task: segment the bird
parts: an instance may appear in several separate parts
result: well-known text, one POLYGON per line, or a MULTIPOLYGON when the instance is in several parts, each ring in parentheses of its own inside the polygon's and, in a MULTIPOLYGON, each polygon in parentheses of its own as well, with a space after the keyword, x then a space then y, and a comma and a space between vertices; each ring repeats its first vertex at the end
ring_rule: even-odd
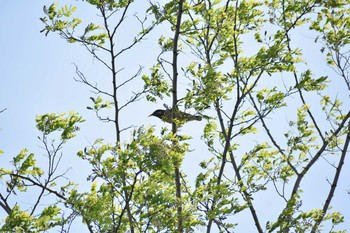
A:
MULTIPOLYGON (((156 110, 151 114, 148 116, 153 116, 157 117, 165 122, 172 124, 173 123, 172 116, 172 109, 170 108, 166 108, 168 109, 158 109, 156 110)), ((175 119, 181 123, 185 123, 189 121, 195 121, 193 120, 200 121, 202 120, 202 117, 198 115, 194 115, 180 111, 176 111, 178 112, 175 112, 175 119)))

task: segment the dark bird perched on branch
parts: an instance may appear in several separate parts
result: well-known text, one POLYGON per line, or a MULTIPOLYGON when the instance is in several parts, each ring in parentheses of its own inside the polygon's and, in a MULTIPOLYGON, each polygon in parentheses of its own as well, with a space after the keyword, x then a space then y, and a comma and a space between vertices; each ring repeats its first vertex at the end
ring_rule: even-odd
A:
MULTIPOLYGON (((185 123, 186 122, 195 120, 197 121, 201 121, 202 119, 202 117, 198 115, 194 115, 180 111, 176 111, 178 112, 175 112, 175 119, 181 123, 185 123)), ((168 108, 164 110, 162 109, 155 110, 150 116, 154 116, 159 118, 165 122, 172 124, 172 109, 170 108, 168 108)))

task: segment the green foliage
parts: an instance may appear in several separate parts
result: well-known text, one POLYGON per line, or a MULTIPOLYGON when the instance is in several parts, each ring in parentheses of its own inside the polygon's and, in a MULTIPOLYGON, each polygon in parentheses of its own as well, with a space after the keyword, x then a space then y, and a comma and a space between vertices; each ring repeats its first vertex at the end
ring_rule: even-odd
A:
POLYGON ((18 170, 17 169, 18 174, 22 175, 26 174, 42 176, 43 172, 39 167, 35 166, 36 164, 36 159, 34 158, 34 154, 32 153, 28 155, 28 151, 27 149, 23 149, 17 156, 13 158, 13 164, 18 170))
POLYGON ((6 207, 5 209, 8 214, 0 230, 2 232, 45 232, 59 226, 63 226, 68 220, 62 217, 62 213, 61 208, 56 203, 42 207, 37 212, 38 205, 44 194, 55 194, 56 196, 64 199, 63 193, 74 187, 71 182, 61 186, 61 191, 56 191, 51 188, 56 187, 56 180, 63 176, 55 173, 61 158, 57 156, 62 144, 75 136, 75 132, 80 129, 76 124, 83 122, 82 118, 73 112, 67 115, 65 114, 47 114, 40 116, 36 116, 37 128, 42 132, 43 136, 38 138, 43 142, 43 148, 46 148, 48 163, 48 168, 42 167, 37 164, 38 157, 31 153, 26 149, 21 150, 19 154, 13 158, 12 163, 14 168, 11 170, 0 168, 0 177, 6 180, 6 197, 3 199, 6 207), (7 201, 11 196, 20 195, 17 191, 22 193, 30 191, 33 186, 39 189, 41 194, 36 198, 32 199, 33 203, 37 202, 30 210, 21 210, 20 206, 16 204, 11 209, 7 201), (48 135, 56 133, 54 132, 60 132, 60 141, 56 147, 53 140, 48 150, 48 135))
MULTIPOLYGON (((133 198, 131 202, 133 207, 132 209, 138 228, 150 231, 175 231, 176 222, 172 217, 176 212, 176 205, 177 201, 173 194, 175 190, 174 180, 172 179, 174 166, 180 166, 183 155, 188 150, 187 145, 178 143, 174 148, 167 141, 176 139, 170 134, 164 134, 163 138, 154 136, 154 128, 140 128, 132 132, 132 138, 130 142, 120 146, 119 148, 108 144, 104 144, 102 140, 98 140, 89 148, 78 152, 78 156, 88 161, 93 167, 94 172, 90 175, 90 179, 97 179, 101 182, 93 182, 90 193, 79 193, 74 190, 71 192, 68 202, 70 205, 88 219, 93 219, 98 226, 104 230, 108 230, 113 219, 117 217, 122 219, 122 224, 118 230, 127 231, 128 227, 128 223, 123 214, 125 210, 125 202, 116 198, 125 191, 132 192, 133 198), (95 215, 99 215, 98 219, 95 215)), ((188 221, 195 221, 195 217, 190 215, 191 207, 188 211, 188 221)))
POLYGON ((103 101, 103 100, 100 96, 96 97, 98 98, 90 97, 90 99, 93 103, 94 104, 93 107, 88 106, 87 109, 92 110, 96 112, 102 109, 110 109, 112 105, 112 102, 108 101, 103 101))
POLYGON ((40 216, 36 217, 32 216, 28 212, 21 210, 19 206, 15 205, 10 214, 6 217, 4 225, 0 229, 1 232, 26 232, 31 233, 40 232, 44 232, 58 226, 62 225, 61 212, 60 208, 54 205, 51 205, 43 209, 40 216))
POLYGON ((298 89, 301 88, 307 91, 322 90, 323 90, 326 88, 326 84, 325 83, 328 78, 327 76, 323 76, 319 78, 315 79, 311 78, 312 74, 310 70, 305 71, 307 72, 301 74, 301 79, 299 83, 296 86, 298 89))
POLYGON ((169 96, 170 91, 170 87, 169 84, 164 78, 163 74, 160 72, 161 66, 160 64, 155 64, 151 69, 151 76, 144 75, 143 74, 142 79, 144 82, 144 89, 148 91, 146 96, 147 100, 152 102, 156 102, 157 98, 163 98, 163 95, 169 96))
POLYGON ((42 31, 42 32, 46 31, 46 35, 51 31, 62 31, 66 29, 75 29, 81 22, 81 20, 77 18, 74 18, 70 21, 60 20, 60 18, 69 18, 76 11, 76 7, 70 6, 71 7, 65 6, 63 7, 58 9, 57 3, 55 3, 51 4, 48 9, 45 5, 43 9, 48 18, 41 18, 42 23, 47 23, 49 19, 50 20, 54 23, 50 26, 48 24, 42 31))
MULTIPOLYGON (((81 36, 75 36, 75 30, 82 22, 80 18, 71 17, 76 10, 76 7, 66 5, 58 9, 57 3, 53 3, 47 8, 45 5, 43 9, 47 16, 39 19, 46 25, 44 29, 41 30, 41 32, 45 32, 46 37, 50 32, 57 32, 65 39, 70 43, 81 42, 83 41, 88 44, 99 46, 103 46, 108 36, 103 29, 103 27, 91 23, 86 26, 84 32, 81 36), (97 33, 97 31, 102 29, 102 33, 97 33), (88 35, 92 33, 95 34, 88 35)), ((91 5, 92 4, 106 4, 99 1, 92 1, 91 5)))
POLYGON ((67 140, 72 138, 76 136, 75 132, 79 130, 79 127, 75 124, 84 122, 84 121, 77 113, 71 112, 66 116, 65 117, 65 113, 57 115, 58 114, 45 114, 37 117, 36 119, 37 127, 40 131, 47 135, 55 131, 62 131, 60 138, 62 140, 67 140))

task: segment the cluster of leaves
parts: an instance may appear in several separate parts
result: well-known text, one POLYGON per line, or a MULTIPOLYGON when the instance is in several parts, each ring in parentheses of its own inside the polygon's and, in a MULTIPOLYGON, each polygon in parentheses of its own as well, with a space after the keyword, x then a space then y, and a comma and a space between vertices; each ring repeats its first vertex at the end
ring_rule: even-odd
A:
POLYGON ((75 132, 79 130, 78 124, 85 121, 76 113, 72 112, 68 114, 47 114, 38 116, 36 120, 38 129, 42 134, 40 139, 46 152, 48 167, 43 168, 37 165, 36 156, 27 149, 23 149, 18 155, 13 158, 12 163, 14 168, 11 170, 0 168, 0 178, 6 180, 6 190, 3 190, 0 195, 1 199, 1 205, 8 215, 0 229, 1 232, 44 232, 57 226, 63 229, 63 226, 68 222, 63 216, 62 208, 55 204, 50 204, 43 208, 39 205, 46 195, 50 194, 61 200, 65 200, 64 192, 75 186, 70 182, 61 186, 59 192, 55 188, 57 185, 56 180, 63 177, 65 173, 60 174, 56 174, 62 156, 59 153, 63 145, 69 140, 75 137, 75 132), (24 194, 28 191, 30 196, 38 193, 37 197, 32 199, 34 203, 30 210, 24 210, 18 205, 11 206, 12 198, 20 193, 24 194), (48 141, 48 135, 58 133, 59 142, 56 145, 54 139, 50 144, 48 141), (30 188, 35 186, 36 190, 30 188))

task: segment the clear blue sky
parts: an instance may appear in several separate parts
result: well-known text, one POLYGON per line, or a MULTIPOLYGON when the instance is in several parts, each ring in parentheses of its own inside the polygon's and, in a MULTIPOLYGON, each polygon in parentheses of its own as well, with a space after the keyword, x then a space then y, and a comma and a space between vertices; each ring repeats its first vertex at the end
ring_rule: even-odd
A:
MULTIPOLYGON (((5 154, 0 156, 2 167, 23 148, 27 148, 42 158, 43 152, 40 148, 40 142, 37 138, 39 133, 35 126, 35 118, 38 114, 67 112, 73 110, 79 112, 87 121, 82 125, 77 137, 67 144, 64 150, 63 169, 72 167, 68 175, 84 187, 86 179, 82 174, 89 172, 89 167, 75 157, 76 152, 93 142, 96 138, 101 136, 111 141, 114 135, 108 124, 103 124, 97 121, 92 112, 86 110, 86 106, 90 104, 89 98, 92 94, 88 87, 74 81, 75 73, 75 68, 72 63, 76 63, 86 76, 98 80, 108 73, 84 50, 83 46, 73 46, 60 39, 58 35, 51 34, 47 37, 39 31, 44 28, 39 19, 43 14, 42 10, 43 4, 49 5, 52 1, 20 1, 9 1, 0 9, 0 49, 1 53, 0 94, 0 110, 7 108, 5 112, 0 115, 0 149, 4 150, 5 154)), ((312 171, 316 177, 323 176, 315 182, 312 178, 307 180, 302 185, 305 190, 305 197, 304 206, 309 209, 320 205, 325 198, 325 193, 320 194, 308 192, 327 183, 326 179, 333 179, 333 175, 322 173, 322 166, 328 166, 325 163, 312 171)), ((124 115, 132 125, 149 125, 160 124, 157 119, 147 117, 153 110, 162 106, 162 102, 155 104, 142 102, 131 108, 131 114, 124 115)), ((125 66, 131 67, 133 71, 141 64, 145 66, 145 71, 154 62, 154 58, 158 55, 158 48, 145 46, 141 53, 133 54, 128 59, 120 62, 125 66)), ((306 32, 300 31, 300 39, 295 42, 305 47, 307 57, 312 61, 309 66, 317 69, 320 74, 331 73, 330 68, 320 64, 324 64, 317 55, 313 55, 316 48, 307 48, 307 43, 312 44, 314 38, 306 32)), ((339 185, 333 204, 335 210, 340 210, 347 218, 347 226, 350 226, 350 197, 346 193, 346 189, 350 189, 350 183, 343 182, 339 185)), ((181 132, 193 136, 193 148, 198 152, 204 148, 204 144, 200 141, 201 129, 205 122, 196 122, 189 126, 184 126, 181 132)), ((259 212, 267 222, 269 216, 275 211, 270 209, 277 200, 271 199, 269 193, 264 193, 261 197, 265 200, 257 203, 259 212)), ((199 157, 197 152, 197 156, 187 156, 183 169, 191 175, 191 171, 203 158, 199 157)), ((350 173, 350 161, 347 159, 341 179, 346 180, 350 173)), ((286 113, 276 124, 277 128, 285 126, 290 114, 286 113)), ((248 232, 247 229, 254 229, 254 227, 245 225, 245 221, 241 221, 237 232, 248 232)), ((342 95, 341 85, 337 84, 328 93, 342 95)), ((92 8, 78 9, 78 14, 86 16, 93 12, 92 8)), ((78 1, 61 1, 62 4, 66 2, 74 4, 78 1)), ((242 220, 251 217, 247 214, 242 216, 242 220)), ((128 139, 129 135, 125 134, 124 140, 128 139)), ((24 201, 30 206, 30 200, 24 201)), ((0 217, 4 212, 0 210, 0 217)), ((144 43, 150 43, 150 39, 144 43)))

